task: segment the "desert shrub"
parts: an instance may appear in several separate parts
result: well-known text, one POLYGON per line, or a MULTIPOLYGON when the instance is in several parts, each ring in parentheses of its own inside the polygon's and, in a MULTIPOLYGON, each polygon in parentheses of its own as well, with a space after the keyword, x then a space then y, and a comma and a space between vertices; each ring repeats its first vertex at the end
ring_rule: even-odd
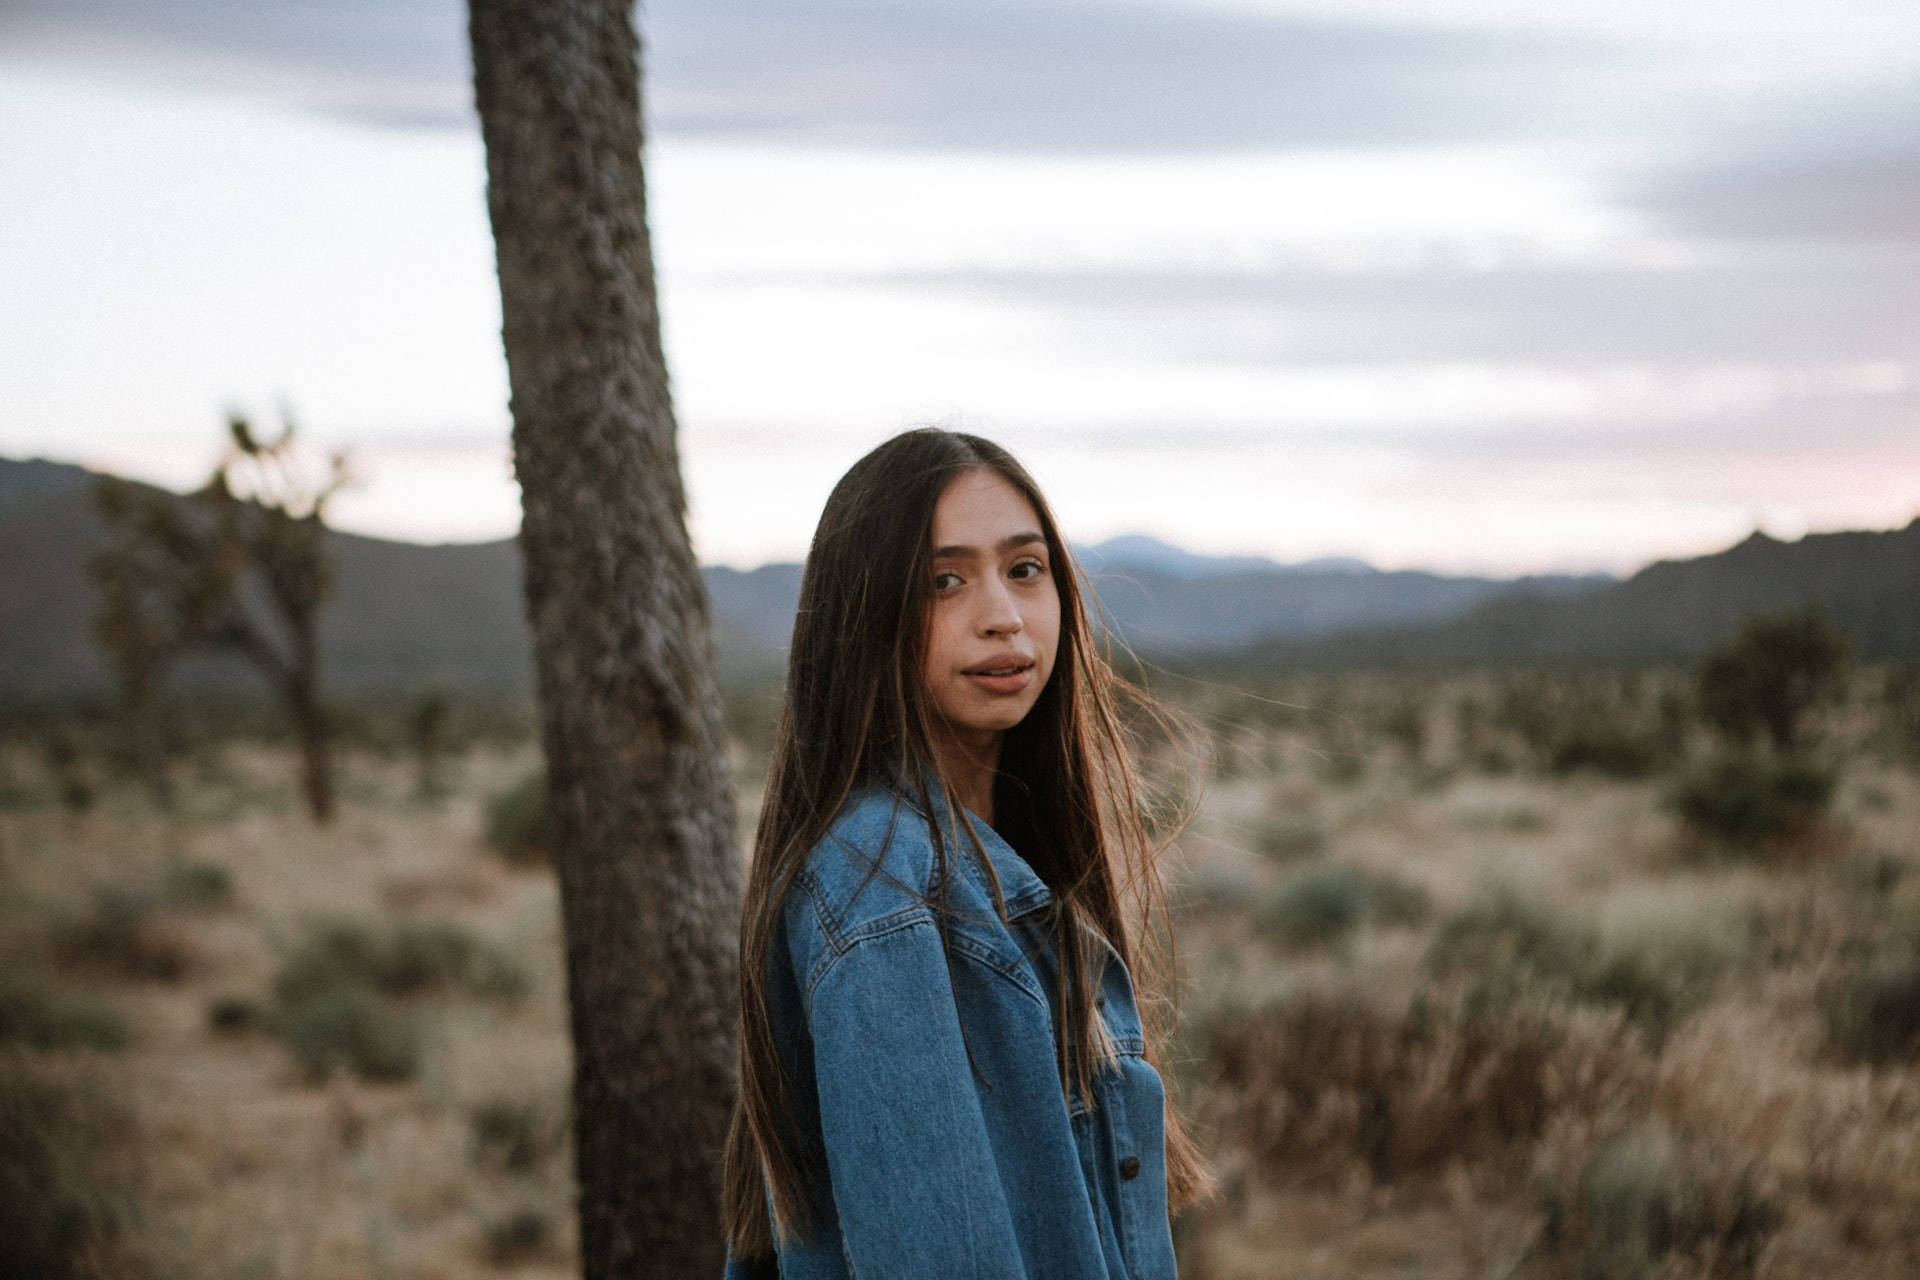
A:
POLYGON ((1872 899, 1885 898, 1910 878, 1915 866, 1906 856, 1890 851, 1881 849, 1861 853, 1841 863, 1836 869, 1838 879, 1849 888, 1872 899))
POLYGON ((166 874, 163 893, 166 901, 177 906, 203 909, 224 906, 231 902, 233 895, 231 871, 223 865, 210 862, 188 862, 173 865, 166 874))
POLYGON ((64 808, 73 813, 82 813, 91 809, 95 803, 97 787, 87 761, 76 739, 63 728, 54 731, 45 742, 45 755, 48 771, 54 780, 56 791, 64 808))
POLYGON ((1516 833, 1532 833, 1546 830, 1550 825, 1547 815, 1539 809, 1525 805, 1512 805, 1460 810, 1455 820, 1460 827, 1516 833))
POLYGON ((1516 767, 1513 757, 1504 749, 1496 745, 1490 745, 1478 749, 1472 756, 1473 767, 1479 771, 1490 776, 1505 776, 1513 773, 1516 767))
POLYGON ((1331 787, 1342 788, 1355 786, 1365 778, 1367 771, 1366 757, 1351 751, 1327 752, 1320 757, 1317 771, 1322 781, 1331 787))
POLYGON ((1253 894, 1253 878, 1240 868, 1203 865, 1184 867, 1172 885, 1172 902, 1176 910, 1183 914, 1218 911, 1239 913, 1253 894))
POLYGON ((385 950, 375 970, 378 986, 397 995, 431 991, 458 991, 483 997, 514 999, 525 993, 528 983, 524 970, 505 952, 451 921, 400 923, 387 937, 385 950))
POLYGON ((57 927, 53 948, 58 959, 69 967, 89 969, 124 977, 172 981, 182 978, 191 968, 195 957, 191 943, 178 926, 163 913, 160 895, 144 887, 117 885, 96 889, 90 911, 57 927))
POLYGON ((1430 973, 1442 977, 1474 975, 1490 981, 1504 977, 1516 980, 1532 977, 1560 978, 1579 970, 1591 945, 1591 938, 1562 917, 1526 902, 1510 890, 1501 889, 1472 900, 1443 919, 1429 945, 1424 962, 1430 973))
MULTIPOLYGON (((20 774, 11 756, 0 750, 0 812, 22 812, 39 808, 48 798, 42 790, 20 774)), ((5 719, 4 713, 0 711, 0 721, 5 719)))
POLYGON ((1253 848, 1265 858, 1282 863, 1291 862, 1315 856, 1325 851, 1330 840, 1324 822, 1315 817, 1296 814, 1269 814, 1257 825, 1252 834, 1253 848))
POLYGON ((352 918, 313 922, 282 964, 274 985, 276 1008, 270 1021, 308 1075, 318 1077, 343 1066, 371 1079, 408 1079, 417 1071, 421 1047, 421 1013, 404 998, 428 994, 461 994, 511 999, 525 992, 526 975, 510 957, 453 922, 397 922, 379 926, 352 918))
POLYGON ((118 1089, 89 1066, 0 1050, 0 1276, 55 1280, 91 1280, 100 1276, 133 1277, 147 1274, 129 1241, 139 1218, 139 1169, 130 1136, 134 1123, 118 1089))
POLYGON ((1619 1009, 1658 1045, 1678 1019, 1705 1000, 1726 959, 1704 945, 1650 945, 1645 939, 1608 939, 1590 925, 1525 902, 1505 889, 1470 902, 1441 922, 1422 962, 1430 978, 1451 985, 1470 1005, 1497 1008, 1543 999, 1619 1009))
POLYGON ((246 997, 237 995, 221 995, 209 1001, 207 1012, 209 1029, 222 1034, 233 1034, 266 1026, 268 1019, 258 1003, 246 997))
POLYGON ((1410 759, 1418 760, 1424 752, 1428 737, 1425 709, 1420 703, 1412 700, 1395 703, 1386 713, 1379 725, 1380 731, 1410 759))
POLYGON ((544 768, 537 768, 516 783, 490 798, 485 809, 483 839, 486 845, 511 862, 526 864, 544 863, 550 858, 552 838, 548 812, 547 782, 544 768))
POLYGON ((1549 679, 1537 673, 1509 673, 1498 677, 1490 720, 1493 726, 1517 736, 1523 744, 1535 752, 1546 752, 1557 733, 1562 720, 1558 700, 1549 679))
POLYGON ((1587 770, 1618 779, 1635 779, 1650 776, 1660 764, 1661 744, 1651 737, 1619 722, 1605 719, 1589 719, 1570 729, 1554 743, 1549 754, 1548 767, 1560 775, 1587 770))
POLYGON ((1884 1064, 1920 1061, 1920 956, 1910 952, 1891 956, 1875 956, 1862 959, 1825 985, 1820 1003, 1825 1020, 1828 1050, 1842 1062, 1884 1064))
POLYGON ((561 1147, 563 1138, 562 1118, 555 1109, 536 1099, 499 1097, 479 1102, 468 1111, 475 1165, 515 1173, 529 1173, 561 1147))
POLYGON ((1261 908, 1257 922, 1264 933, 1289 949, 1336 944, 1361 927, 1418 923, 1425 918, 1431 902, 1425 888, 1396 875, 1347 864, 1334 864, 1304 869, 1283 884, 1261 908))
POLYGON ((277 1020, 277 1029, 307 1077, 321 1080, 337 1069, 348 1069, 372 1081, 405 1081, 417 1075, 423 1039, 419 1014, 414 1009, 362 987, 344 986, 318 993, 284 1007, 277 1020))
POLYGON ((342 987, 362 987, 396 997, 428 993, 457 993, 510 999, 523 994, 528 984, 523 970, 510 956, 458 924, 445 921, 399 921, 382 926, 355 919, 343 918, 314 922, 283 963, 275 983, 276 996, 284 1004, 293 1004, 342 987))
POLYGON ((520 1205, 485 1223, 483 1230, 483 1252, 490 1265, 504 1268, 536 1261, 554 1252, 557 1228, 552 1214, 538 1206, 520 1205))
POLYGON ((1882 736, 1895 758, 1920 762, 1920 662, 1906 661, 1894 665, 1889 669, 1883 685, 1883 702, 1880 719, 1882 736))
POLYGON ((1849 646, 1846 638, 1819 610, 1811 609, 1780 616, 1750 619, 1732 642, 1705 658, 1697 676, 1697 694, 1703 718, 1730 741, 1742 747, 1763 736, 1780 752, 1791 752, 1800 744, 1807 714, 1820 704, 1837 699, 1845 685, 1849 646))
POLYGON ((1601 1140, 1577 1163, 1564 1170, 1544 1169, 1540 1181, 1546 1246, 1576 1259, 1582 1280, 1646 1280, 1671 1273, 1675 1261, 1685 1265, 1685 1274, 1706 1277, 1751 1277, 1764 1247, 1783 1220, 1782 1210, 1745 1162, 1700 1144, 1683 1144, 1649 1124, 1601 1140))
POLYGON ((16 1043, 40 1050, 80 1047, 114 1052, 125 1047, 129 1038, 125 1021, 115 1009, 95 999, 71 995, 58 995, 9 976, 0 980, 0 1043, 16 1043))
POLYGON ((1368 993, 1343 989, 1297 991, 1254 1012, 1218 1014, 1198 1030, 1207 1070, 1202 1103, 1225 1145, 1244 1150, 1264 1180, 1282 1184, 1336 1178, 1357 1163, 1381 1180, 1437 1171, 1451 1163, 1513 1156, 1563 1110, 1594 1114, 1647 1083, 1647 1063, 1616 1037, 1539 1006, 1489 1007, 1421 1001, 1399 1010, 1368 993))
POLYGON ((1788 842, 1809 832, 1828 811, 1836 785, 1833 772, 1799 759, 1748 754, 1721 755, 1681 779, 1667 799, 1686 827, 1731 849, 1751 851, 1788 842))

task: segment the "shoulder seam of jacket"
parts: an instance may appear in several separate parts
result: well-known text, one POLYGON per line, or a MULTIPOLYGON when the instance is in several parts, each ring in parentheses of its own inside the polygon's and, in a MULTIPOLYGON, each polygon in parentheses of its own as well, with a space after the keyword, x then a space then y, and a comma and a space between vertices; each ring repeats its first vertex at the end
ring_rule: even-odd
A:
MULTIPOLYGON (((931 909, 921 905, 900 910, 870 923, 855 933, 844 938, 845 947, 831 949, 816 963, 806 982, 804 996, 805 1005, 810 1009, 818 986, 835 967, 861 943, 923 925, 937 928, 931 909)), ((974 960, 1004 980, 1045 1010, 1051 1009, 1044 995, 1037 991, 1001 956, 963 933, 949 931, 948 937, 952 939, 951 951, 974 960)))

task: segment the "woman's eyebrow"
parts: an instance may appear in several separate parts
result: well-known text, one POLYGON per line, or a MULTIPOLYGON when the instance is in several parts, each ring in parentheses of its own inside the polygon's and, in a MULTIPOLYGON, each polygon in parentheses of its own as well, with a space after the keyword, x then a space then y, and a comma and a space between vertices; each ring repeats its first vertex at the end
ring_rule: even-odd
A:
MULTIPOLYGON (((993 550, 1002 554, 1023 546, 1045 541, 1044 536, 1036 531, 1025 531, 1008 536, 1001 540, 993 550)), ((974 547, 962 545, 951 545, 934 549, 931 556, 936 559, 965 558, 977 555, 979 551, 974 547)))

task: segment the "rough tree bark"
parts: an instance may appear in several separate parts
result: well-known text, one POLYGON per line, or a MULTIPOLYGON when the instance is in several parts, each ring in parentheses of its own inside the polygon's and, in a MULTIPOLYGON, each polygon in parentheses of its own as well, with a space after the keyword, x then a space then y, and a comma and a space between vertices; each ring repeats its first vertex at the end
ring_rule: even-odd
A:
POLYGON ((511 390, 515 464, 523 496, 522 548, 561 894, 575 1059, 574 1098, 582 1260, 586 1277, 715 1277, 722 1267, 718 1163, 732 1096, 738 869, 707 604, 687 533, 644 202, 637 42, 628 0, 469 0, 475 91, 484 135, 511 390))

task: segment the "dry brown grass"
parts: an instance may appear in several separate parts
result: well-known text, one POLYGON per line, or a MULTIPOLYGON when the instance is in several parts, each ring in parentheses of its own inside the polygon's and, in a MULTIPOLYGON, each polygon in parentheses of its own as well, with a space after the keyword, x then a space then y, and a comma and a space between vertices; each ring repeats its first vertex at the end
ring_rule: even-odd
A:
MULTIPOLYGON (((1449 736, 1439 713, 1416 761, 1390 733, 1366 730, 1366 709, 1408 697, 1404 678, 1372 687, 1358 676, 1330 695, 1328 679, 1298 682, 1292 701, 1344 713, 1249 711, 1233 738, 1241 767, 1217 783, 1176 860, 1182 882, 1196 886, 1182 912, 1193 1044, 1212 1046, 1185 1082, 1208 1122, 1225 1189, 1182 1230, 1183 1276, 1777 1277, 1786 1280, 1920 1275, 1920 1063, 1902 1041, 1864 1037, 1835 1012, 1849 998, 1877 1025, 1907 1001, 1903 967, 1920 951, 1920 779, 1905 762, 1875 756, 1875 720, 1855 705, 1833 715, 1825 748, 1843 778, 1834 817, 1800 845, 1732 859, 1702 853, 1663 803, 1666 780, 1550 773, 1551 727, 1474 724, 1449 736), (1256 903, 1303 868, 1340 862, 1393 872, 1428 888, 1435 918, 1418 936, 1364 930, 1346 949, 1276 958, 1235 902, 1256 903), (1475 906, 1503 895, 1547 922, 1543 939, 1491 936, 1458 972, 1435 971, 1433 941, 1475 906), (1325 834, 1322 849, 1283 861, 1261 856, 1260 834, 1309 824, 1325 834), (1361 759, 1335 785, 1323 765, 1332 745, 1361 759), (1491 774, 1461 750, 1504 755, 1491 774)), ((1469 679, 1433 683, 1431 707, 1498 695, 1469 679)))
POLYGON ((572 1273, 571 1177, 563 1137, 524 1168, 475 1157, 472 1109, 504 1096, 563 1111, 569 1075, 556 895, 548 874, 509 869, 479 846, 482 802, 529 765, 532 752, 476 753, 459 762, 456 794, 434 803, 415 799, 411 766, 360 755, 345 759, 343 814, 333 830, 312 829, 292 802, 287 754, 258 748, 225 752, 226 780, 190 787, 183 817, 170 821, 148 811, 138 794, 112 789, 80 820, 42 806, 0 814, 0 874, 5 884, 0 953, 53 970, 110 1003, 129 1023, 130 1044, 112 1063, 118 1100, 138 1119, 142 1162, 136 1242, 160 1276, 304 1280, 497 1276, 556 1277, 572 1273), (272 1007, 274 977, 315 917, 386 920, 449 920, 502 947, 528 978, 527 995, 513 1004, 429 991, 417 998, 425 1042, 418 1079, 408 1084, 373 1084, 344 1075, 310 1084, 280 1040, 258 1028, 216 1029, 208 1013, 223 998, 272 1007), (225 867, 232 881, 232 904, 191 910, 154 905, 107 922, 136 924, 118 936, 100 925, 99 895, 152 894, 183 861, 225 867), (158 938, 179 951, 179 965, 146 963, 158 938))

